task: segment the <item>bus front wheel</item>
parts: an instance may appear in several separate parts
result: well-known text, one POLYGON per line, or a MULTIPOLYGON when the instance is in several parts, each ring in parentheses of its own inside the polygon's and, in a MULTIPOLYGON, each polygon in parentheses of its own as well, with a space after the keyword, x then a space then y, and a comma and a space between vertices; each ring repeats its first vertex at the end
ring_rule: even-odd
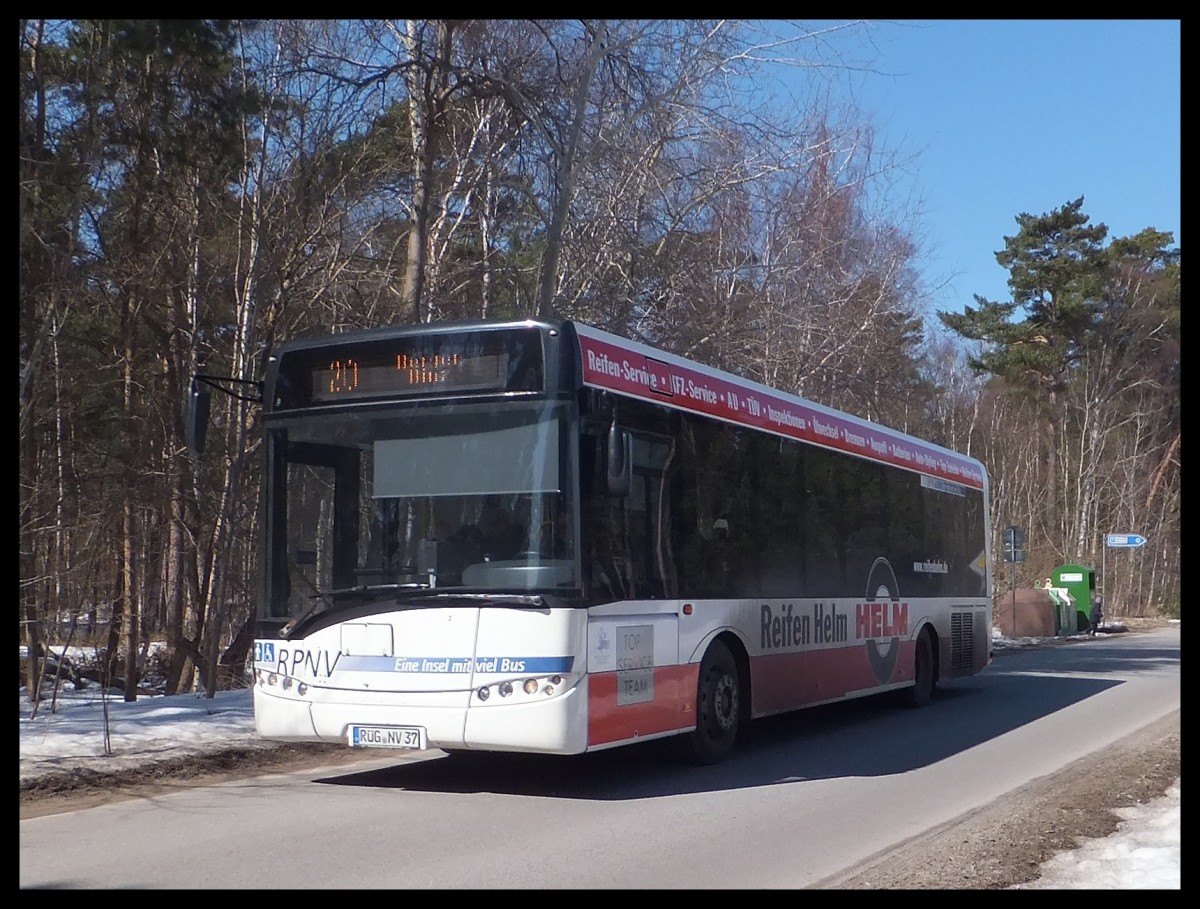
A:
POLYGON ((697 720, 695 731, 685 736, 688 755, 696 763, 711 764, 720 761, 732 752, 738 735, 741 710, 741 688, 736 663, 728 647, 717 640, 709 647, 701 663, 697 686, 696 709, 697 720))

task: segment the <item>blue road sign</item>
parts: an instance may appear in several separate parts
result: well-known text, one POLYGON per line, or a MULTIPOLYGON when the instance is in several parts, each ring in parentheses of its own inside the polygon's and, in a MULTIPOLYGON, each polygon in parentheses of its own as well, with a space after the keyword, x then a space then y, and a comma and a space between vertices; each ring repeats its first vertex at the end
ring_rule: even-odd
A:
POLYGON ((1143 536, 1136 534, 1108 534, 1106 540, 1107 547, 1112 548, 1124 548, 1139 547, 1145 544, 1146 540, 1143 536))

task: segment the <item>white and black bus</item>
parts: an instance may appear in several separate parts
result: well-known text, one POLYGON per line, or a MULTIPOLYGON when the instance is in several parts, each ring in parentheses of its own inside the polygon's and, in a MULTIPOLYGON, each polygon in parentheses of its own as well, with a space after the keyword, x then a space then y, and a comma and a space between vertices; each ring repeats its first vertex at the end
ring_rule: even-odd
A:
MULTIPOLYGON (((689 360, 570 321, 440 323, 382 329, 292 342, 272 352, 263 386, 263 580, 254 662, 256 730, 272 740, 346 743, 350 746, 572 754, 674 735, 701 762, 722 759, 754 718, 887 691, 916 707, 928 702, 939 679, 978 673, 989 663, 992 628, 987 474, 979 460, 689 360)), ((192 410, 204 416, 206 385, 194 380, 192 410)))

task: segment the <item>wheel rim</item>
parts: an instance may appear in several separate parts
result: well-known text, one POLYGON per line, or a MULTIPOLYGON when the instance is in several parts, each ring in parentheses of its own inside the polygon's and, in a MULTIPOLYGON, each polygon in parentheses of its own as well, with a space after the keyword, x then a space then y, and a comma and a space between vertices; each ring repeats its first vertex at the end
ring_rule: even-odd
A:
POLYGON ((738 722, 738 689, 730 675, 722 675, 716 684, 715 701, 715 709, 716 721, 723 732, 727 732, 738 722))
POLYGON ((735 727, 737 719, 738 696, 735 681, 732 676, 727 673, 722 673, 717 679, 713 689, 710 713, 710 727, 715 734, 720 735, 726 734, 735 727))

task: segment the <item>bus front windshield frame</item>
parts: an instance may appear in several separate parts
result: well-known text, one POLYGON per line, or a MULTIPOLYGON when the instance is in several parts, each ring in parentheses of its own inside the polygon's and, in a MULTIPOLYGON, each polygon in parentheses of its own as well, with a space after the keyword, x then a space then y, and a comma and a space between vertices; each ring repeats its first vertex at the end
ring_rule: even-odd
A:
POLYGON ((578 446, 573 437, 574 408, 570 401, 538 400, 414 405, 306 413, 277 420, 269 429, 268 487, 275 501, 268 524, 267 576, 262 619, 290 621, 323 601, 325 607, 424 590, 452 593, 552 594, 567 600, 577 598, 581 589, 574 467, 578 446))

